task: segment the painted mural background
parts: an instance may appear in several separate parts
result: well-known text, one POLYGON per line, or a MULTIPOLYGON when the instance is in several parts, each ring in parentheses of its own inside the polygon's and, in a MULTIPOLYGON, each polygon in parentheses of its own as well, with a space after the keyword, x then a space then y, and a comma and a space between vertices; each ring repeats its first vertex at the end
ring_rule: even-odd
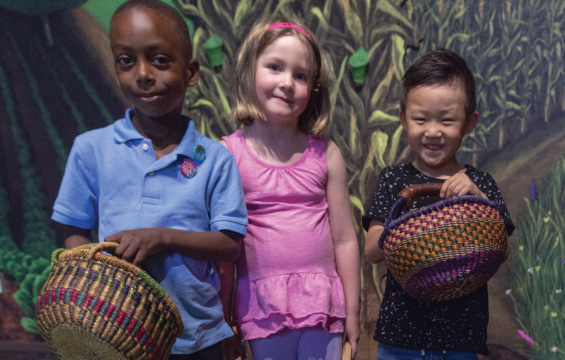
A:
MULTIPOLYGON (((346 158, 351 201, 361 250, 365 235, 359 223, 382 167, 410 159, 397 117, 401 78, 406 68, 428 51, 442 46, 463 55, 476 76, 480 125, 466 138, 459 154, 461 160, 490 172, 499 184, 518 228, 512 239, 512 255, 489 284, 490 302, 489 346, 495 359, 503 353, 512 358, 564 359, 565 344, 565 209, 565 122, 565 80, 563 62, 565 19, 565 3, 560 0, 510 0, 506 1, 464 0, 303 0, 167 0, 186 16, 191 28, 196 59, 201 63, 201 82, 186 94, 186 112, 193 116, 200 131, 215 139, 236 130, 228 120, 233 97, 233 70, 238 47, 258 17, 277 13, 303 18, 332 57, 334 120, 330 136, 338 145, 346 158), (349 59, 362 48, 370 58, 365 84, 359 86, 352 81, 349 59), (203 45, 214 33, 223 40, 223 62, 221 67, 211 67, 203 45)), ((108 124, 122 116, 126 104, 116 86, 106 32, 110 15, 123 0, 63 0, 47 2, 22 1, 19 7, 6 0, 0 0, 0 273, 3 285, 0 300, 0 341, 40 341, 34 322, 34 302, 49 270, 49 256, 55 245, 56 232, 49 218, 73 138, 79 133, 108 124)), ((371 339, 383 290, 384 263, 374 267, 362 257, 361 325, 363 330, 359 359, 373 359, 376 345, 371 339)))

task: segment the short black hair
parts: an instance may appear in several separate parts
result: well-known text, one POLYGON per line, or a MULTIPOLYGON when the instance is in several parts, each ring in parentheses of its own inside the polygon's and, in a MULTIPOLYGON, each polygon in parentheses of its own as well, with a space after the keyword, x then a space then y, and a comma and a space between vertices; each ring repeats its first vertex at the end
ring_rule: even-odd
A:
POLYGON ((188 58, 192 58, 192 47, 189 30, 184 18, 177 9, 166 3, 160 0, 128 0, 121 4, 115 11, 111 19, 110 27, 116 16, 129 10, 135 8, 143 7, 151 9, 164 15, 171 19, 179 31, 179 35, 183 44, 185 52, 188 58))
POLYGON ((402 94, 400 106, 402 111, 406 112, 406 104, 408 95, 411 90, 419 86, 426 85, 440 85, 455 82, 459 82, 464 86, 466 96, 465 113, 468 116, 476 110, 476 87, 474 78, 464 59, 455 53, 446 49, 440 48, 426 54, 416 61, 405 73, 402 80, 402 94))

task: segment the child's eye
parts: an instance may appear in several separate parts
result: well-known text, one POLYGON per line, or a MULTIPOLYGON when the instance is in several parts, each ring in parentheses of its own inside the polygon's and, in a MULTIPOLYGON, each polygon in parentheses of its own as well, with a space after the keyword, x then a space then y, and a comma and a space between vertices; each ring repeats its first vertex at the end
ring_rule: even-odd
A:
POLYGON ((121 65, 129 65, 133 63, 133 61, 130 57, 126 56, 121 56, 117 58, 116 57, 116 62, 121 65))
POLYGON ((281 69, 279 65, 275 64, 269 64, 268 67, 270 70, 275 71, 279 71, 281 69))
POLYGON ((157 65, 161 66, 166 65, 169 63, 169 59, 163 56, 157 56, 153 58, 152 62, 156 65, 157 65))
POLYGON ((298 80, 303 81, 307 81, 308 78, 306 74, 302 73, 299 73, 295 75, 295 78, 298 80))

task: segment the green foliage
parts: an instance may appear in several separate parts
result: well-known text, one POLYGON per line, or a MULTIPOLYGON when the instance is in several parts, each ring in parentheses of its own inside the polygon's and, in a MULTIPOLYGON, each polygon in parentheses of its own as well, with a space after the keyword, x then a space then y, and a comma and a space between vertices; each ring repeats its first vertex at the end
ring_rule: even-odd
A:
POLYGON ((21 177, 24 182, 24 190, 22 195, 24 212, 24 233, 23 250, 37 257, 48 256, 55 247, 54 240, 55 236, 53 231, 50 227, 50 220, 48 215, 44 210, 45 201, 35 169, 31 164, 29 147, 25 141, 22 131, 18 124, 13 98, 9 88, 6 76, 4 70, 0 66, 0 89, 3 102, 8 117, 10 129, 14 140, 16 154, 21 173, 21 177))
POLYGON ((494 147, 503 148, 506 144, 516 142, 529 129, 539 126, 540 122, 549 122, 561 100, 564 82, 563 69, 563 52, 564 40, 561 35, 564 29, 565 3, 560 0, 465 1, 457 0, 449 2, 438 0, 408 1, 413 20, 426 32, 418 51, 413 51, 407 56, 406 67, 422 55, 441 46, 459 53, 468 63, 476 78, 478 105, 481 119, 475 130, 466 138, 460 151, 461 160, 478 164, 489 156, 494 147))
POLYGON ((8 205, 8 201, 6 196, 6 192, 0 184, 0 249, 5 249, 4 245, 9 246, 10 243, 12 243, 8 221, 8 211, 9 213, 8 205), (6 242, 6 239, 9 239, 9 242, 6 242))
POLYGON ((513 249, 511 257, 514 277, 514 281, 510 295, 514 303, 517 319, 523 330, 527 334, 536 342, 532 349, 538 359, 562 359, 565 351, 565 268, 564 260, 565 244, 565 195, 563 188, 565 184, 565 158, 559 162, 554 170, 540 187, 538 198, 534 201, 526 199, 526 208, 519 220, 516 232, 512 236, 513 249))
POLYGON ((38 82, 31 68, 27 63, 25 58, 19 48, 20 44, 16 43, 12 33, 7 30, 7 36, 14 52, 16 55, 24 71, 25 76, 29 84, 32 91, 31 97, 35 100, 38 109, 44 124, 47 135, 53 144, 53 147, 57 156, 57 163, 59 170, 64 171, 67 155, 69 149, 65 148, 57 130, 54 125, 47 105, 43 99, 38 82))
POLYGON ((43 258, 39 258, 31 263, 31 267, 27 272, 23 281, 19 285, 19 289, 14 293, 13 297, 24 312, 24 316, 21 320, 22 325, 28 332, 39 333, 35 320, 35 304, 39 296, 40 296, 43 285, 48 279, 51 267, 49 261, 43 258))
POLYGON ((19 250, 8 236, 0 237, 0 244, 3 250, 0 254, 0 271, 13 278, 20 288, 12 295, 17 303, 24 312, 24 317, 21 321, 23 328, 30 332, 38 333, 37 327, 35 321, 35 304, 43 285, 48 278, 51 268, 51 264, 49 259, 41 257, 35 257, 19 250))
POLYGON ((107 105, 101 99, 96 89, 84 74, 85 69, 81 67, 75 57, 65 44, 58 44, 57 49, 61 51, 63 56, 62 57, 67 64, 70 71, 82 85, 88 94, 91 101, 95 104, 100 115, 105 119, 106 123, 111 124, 113 123, 115 119, 107 105))
MULTIPOLYGON (((74 103, 68 91, 64 86, 57 72, 52 63, 53 57, 48 55, 46 51, 44 42, 40 41, 35 33, 30 33, 30 41, 33 41, 33 47, 39 51, 39 53, 44 60, 45 69, 53 80, 59 91, 63 100, 70 110, 72 117, 77 123, 78 132, 82 133, 89 130, 85 123, 85 118, 78 106, 79 105, 74 103)), ((54 60, 60 61, 59 57, 54 60)), ((69 149, 62 149, 66 152, 69 149)), ((64 167, 59 170, 64 171, 64 167)), ((66 155, 65 160, 64 165, 66 161, 66 155)))

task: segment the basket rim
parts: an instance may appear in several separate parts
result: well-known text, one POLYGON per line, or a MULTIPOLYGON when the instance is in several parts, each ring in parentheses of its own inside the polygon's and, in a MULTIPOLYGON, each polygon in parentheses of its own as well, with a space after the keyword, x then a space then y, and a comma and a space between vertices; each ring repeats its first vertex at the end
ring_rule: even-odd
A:
POLYGON ((122 259, 115 256, 107 255, 101 252, 103 250, 110 250, 115 249, 117 243, 111 243, 111 245, 103 245, 108 243, 92 243, 69 249, 56 249, 52 254, 51 258, 52 266, 52 270, 56 268, 59 262, 68 261, 77 259, 88 262, 96 262, 115 267, 123 271, 127 272, 145 282, 150 289, 163 301, 168 305, 175 319, 179 323, 179 328, 176 337, 180 337, 184 331, 184 324, 178 308, 172 298, 163 287, 144 270, 137 266, 122 259))
POLYGON ((447 207, 464 204, 478 204, 487 206, 492 208, 498 212, 500 212, 499 205, 495 202, 477 195, 464 195, 440 200, 432 204, 411 210, 393 219, 395 209, 403 207, 406 199, 400 196, 393 206, 389 216, 385 223, 383 232, 378 240, 378 244, 381 249, 383 249, 385 239, 390 233, 393 230, 401 224, 414 218, 429 214, 447 207))

